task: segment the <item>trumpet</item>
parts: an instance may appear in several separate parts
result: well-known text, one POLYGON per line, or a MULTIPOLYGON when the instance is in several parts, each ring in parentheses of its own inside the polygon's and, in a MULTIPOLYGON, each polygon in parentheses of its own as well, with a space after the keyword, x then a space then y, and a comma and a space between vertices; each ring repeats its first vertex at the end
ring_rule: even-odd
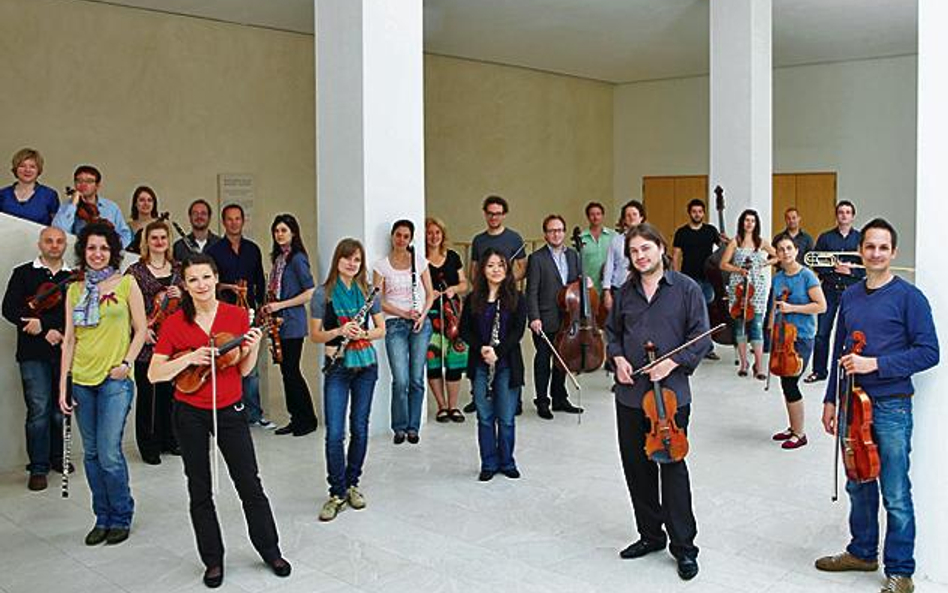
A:
MULTIPOLYGON (((804 262, 807 266, 814 267, 834 267, 840 264, 845 264, 853 268, 864 269, 865 265, 842 260, 843 257, 856 257, 861 259, 861 255, 857 252, 841 252, 809 251, 804 256, 804 262)), ((890 269, 894 271, 915 272, 915 268, 911 267, 905 267, 891 266, 890 269)))

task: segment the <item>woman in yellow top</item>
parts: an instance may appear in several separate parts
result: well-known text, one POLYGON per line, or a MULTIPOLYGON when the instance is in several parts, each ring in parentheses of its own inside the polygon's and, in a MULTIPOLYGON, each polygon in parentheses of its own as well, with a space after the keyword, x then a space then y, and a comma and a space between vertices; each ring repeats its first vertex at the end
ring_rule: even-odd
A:
POLYGON ((62 349, 62 370, 60 385, 60 407, 65 415, 76 411, 83 444, 85 473, 91 491, 96 523, 85 539, 86 545, 116 544, 128 539, 134 507, 129 485, 127 465, 122 450, 122 438, 133 395, 133 384, 129 377, 133 364, 146 339, 146 319, 142 294, 134 278, 120 274, 121 240, 110 223, 95 222, 83 227, 75 247, 81 279, 69 286, 66 297, 66 321, 62 349), (71 372, 73 402, 67 399, 67 375, 71 372))

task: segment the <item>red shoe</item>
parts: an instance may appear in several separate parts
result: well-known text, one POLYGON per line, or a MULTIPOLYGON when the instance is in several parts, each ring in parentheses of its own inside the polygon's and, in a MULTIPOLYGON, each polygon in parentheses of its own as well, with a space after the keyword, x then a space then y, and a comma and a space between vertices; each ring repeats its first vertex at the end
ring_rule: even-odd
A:
POLYGON ((805 435, 800 436, 795 434, 793 434, 788 440, 784 441, 781 445, 783 449, 794 449, 802 447, 806 445, 808 441, 805 435))
POLYGON ((772 436, 772 440, 777 441, 786 441, 792 438, 794 434, 790 428, 785 430, 777 433, 772 436))

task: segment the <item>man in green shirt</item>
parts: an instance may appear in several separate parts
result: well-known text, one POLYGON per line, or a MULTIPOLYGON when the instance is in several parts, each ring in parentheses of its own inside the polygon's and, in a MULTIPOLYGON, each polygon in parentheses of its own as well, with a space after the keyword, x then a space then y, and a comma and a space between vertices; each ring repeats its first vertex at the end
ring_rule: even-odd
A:
POLYGON ((603 225, 605 210, 601 203, 593 201, 588 203, 585 208, 585 214, 589 223, 589 228, 583 231, 582 235, 583 247, 581 252, 584 272, 587 276, 591 277, 597 292, 601 293, 602 285, 602 273, 607 254, 615 232, 603 225))

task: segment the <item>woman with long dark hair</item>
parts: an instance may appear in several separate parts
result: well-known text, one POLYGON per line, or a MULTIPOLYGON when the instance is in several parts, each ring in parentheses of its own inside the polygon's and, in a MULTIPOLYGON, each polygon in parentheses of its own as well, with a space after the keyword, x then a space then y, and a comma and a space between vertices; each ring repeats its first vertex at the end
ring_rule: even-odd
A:
MULTIPOLYGON (((160 325, 155 317, 155 323, 148 329, 145 344, 135 361, 134 372, 136 388, 136 440, 140 454, 144 462, 150 465, 160 464, 162 452, 177 454, 178 450, 171 425, 171 412, 173 388, 170 382, 152 383, 148 380, 147 373, 160 325)), ((140 258, 125 271, 136 280, 142 293, 147 317, 151 319, 157 308, 169 306, 173 299, 182 298, 180 267, 172 258, 170 235, 170 229, 165 221, 155 220, 144 227, 140 258)))
POLYGON ((148 186, 142 185, 133 190, 131 202, 131 216, 128 222, 130 228, 134 234, 133 238, 126 250, 131 253, 140 254, 143 247, 143 234, 146 226, 159 218, 158 198, 154 190, 148 186))
POLYGON ((768 289, 766 271, 767 266, 776 262, 776 253, 767 239, 761 236, 761 227, 759 215, 755 210, 747 209, 739 217, 735 236, 728 244, 723 255, 720 266, 723 271, 730 272, 728 290, 729 301, 732 306, 737 302, 736 295, 739 286, 749 286, 754 290, 749 302, 755 312, 753 316, 741 314, 734 321, 734 332, 740 363, 738 375, 743 377, 748 375, 747 345, 749 340, 754 354, 753 375, 760 380, 766 379, 763 355, 763 319, 768 297, 768 289))
POLYGON ((470 348, 467 374, 472 382, 478 421, 478 439, 481 462, 479 481, 489 481, 498 471, 512 479, 520 478, 520 474, 513 456, 515 440, 515 418, 518 390, 524 383, 524 366, 520 343, 526 326, 527 312, 526 301, 517 289, 509 261, 500 253, 490 248, 483 253, 474 281, 473 290, 465 299, 461 322, 461 335, 470 348))
POLYGON ((184 464, 190 503, 190 514, 200 556, 206 568, 203 579, 207 587, 219 587, 223 581, 224 548, 212 492, 211 456, 219 453, 209 450, 209 438, 213 433, 216 416, 216 442, 241 501, 251 541, 256 551, 277 576, 285 577, 291 573, 290 564, 282 557, 274 518, 260 479, 252 439, 241 400, 243 378, 254 369, 263 332, 258 328, 251 328, 247 310, 218 300, 216 294, 218 275, 214 259, 204 254, 193 254, 181 266, 185 289, 180 308, 161 327, 148 372, 151 382, 172 381, 193 367, 210 366, 212 359, 211 339, 225 334, 242 339, 236 364, 222 368, 217 364, 215 380, 208 378, 192 393, 186 393, 176 384, 174 393, 175 403, 172 417, 184 464))
POLYGON ((325 344, 324 385, 325 454, 330 496, 319 512, 320 521, 332 521, 346 505, 356 510, 364 509, 367 501, 358 487, 367 450, 369 416, 378 373, 378 357, 372 341, 384 338, 386 329, 379 298, 368 304, 369 293, 363 245, 356 239, 347 238, 338 243, 334 252, 326 281, 315 290, 310 306, 310 337, 316 343, 325 344), (349 442, 347 451, 345 445, 347 415, 349 419, 349 442))
POLYGON ((410 247, 415 228, 411 221, 402 219, 394 222, 391 232, 391 253, 374 265, 373 284, 382 287, 382 308, 386 317, 385 343, 392 379, 391 408, 391 423, 394 444, 401 444, 407 439, 409 443, 416 444, 420 441, 419 432, 425 393, 425 366, 432 327, 427 315, 433 300, 433 289, 426 259, 423 254, 410 247))
POLYGON ((95 527, 86 535, 85 542, 89 546, 103 543, 116 544, 128 539, 134 510, 127 465, 121 446, 126 419, 131 406, 133 384, 129 376, 146 337, 146 320, 142 294, 133 279, 120 273, 122 241, 109 222, 91 222, 83 228, 76 243, 75 252, 82 279, 70 285, 66 295, 65 331, 62 346, 60 393, 60 407, 67 416, 75 410, 83 443, 85 472, 92 494, 92 504, 96 519, 95 527), (73 403, 67 400, 67 382, 71 372, 73 403))
POLYGON ((289 423, 274 432, 279 435, 291 434, 295 436, 303 436, 316 430, 318 424, 309 388, 300 369, 300 364, 304 340, 308 332, 305 305, 311 299, 315 286, 306 250, 301 240, 299 223, 291 214, 281 214, 276 216, 271 226, 273 242, 271 253, 272 266, 267 289, 267 302, 260 310, 266 314, 277 314, 282 320, 279 331, 283 359, 279 362, 282 378, 287 410, 290 416, 289 423))

